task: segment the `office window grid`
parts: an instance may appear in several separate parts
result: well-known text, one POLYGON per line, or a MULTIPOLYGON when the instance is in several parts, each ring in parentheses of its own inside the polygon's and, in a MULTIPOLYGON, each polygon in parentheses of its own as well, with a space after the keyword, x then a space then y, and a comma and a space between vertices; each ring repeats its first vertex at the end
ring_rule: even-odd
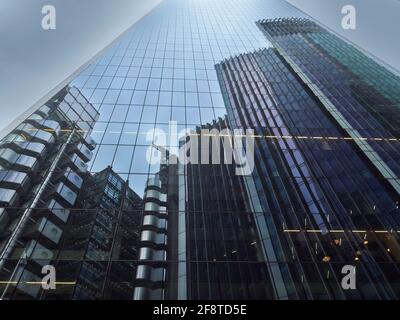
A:
POLYGON ((91 162, 90 171, 95 172, 103 169, 106 164, 111 164, 122 177, 129 179, 134 190, 141 193, 148 174, 153 176, 157 168, 153 169, 145 161, 146 146, 152 143, 145 140, 147 131, 157 127, 168 133, 168 121, 177 121, 179 130, 207 123, 224 116, 226 112, 214 66, 218 62, 233 55, 264 47, 269 44, 253 22, 264 17, 300 15, 293 7, 281 1, 269 1, 249 3, 245 1, 187 1, 173 0, 164 2, 135 26, 112 48, 80 74, 72 83, 85 94, 100 113, 99 120, 96 124, 92 135, 99 145, 97 153, 91 162))

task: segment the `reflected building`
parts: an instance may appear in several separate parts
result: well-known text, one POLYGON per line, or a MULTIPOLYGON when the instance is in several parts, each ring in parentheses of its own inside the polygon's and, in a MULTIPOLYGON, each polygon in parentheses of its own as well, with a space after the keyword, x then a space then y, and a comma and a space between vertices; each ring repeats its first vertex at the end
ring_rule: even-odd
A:
POLYGON ((133 190, 129 188, 129 183, 116 174, 111 167, 107 168, 92 176, 88 174, 85 180, 84 189, 80 196, 78 209, 74 211, 67 224, 67 234, 60 249, 62 253, 59 258, 60 262, 55 265, 60 280, 69 281, 73 280, 74 284, 69 292, 54 292, 48 291, 46 298, 59 299, 67 299, 90 300, 99 299, 128 300, 132 298, 134 287, 134 278, 138 256, 139 231, 142 217, 143 201, 133 190))
POLYGON ((90 132, 99 114, 76 87, 66 87, 19 125, 3 139, 0 146, 1 160, 1 177, 0 202, 2 206, 1 213, 1 245, 0 270, 3 282, 1 298, 39 298, 41 291, 41 268, 57 258, 57 250, 66 231, 66 225, 76 204, 87 173, 87 163, 91 158, 95 145, 90 136, 90 132))
POLYGON ((170 277, 172 263, 167 262, 171 260, 172 248, 172 238, 169 231, 174 231, 173 226, 171 229, 171 222, 173 216, 174 206, 173 198, 176 193, 176 166, 168 166, 169 154, 164 148, 162 163, 159 171, 153 177, 148 179, 144 191, 144 205, 140 236, 139 253, 137 264, 138 264, 135 280, 135 289, 133 297, 134 300, 161 300, 166 299, 171 296, 170 289, 166 281, 171 282, 170 277))
MULTIPOLYGON (((233 147, 233 135, 228 122, 226 118, 220 118, 210 123, 199 127, 193 132, 198 139, 198 143, 190 146, 198 148, 198 162, 191 162, 184 167, 185 202, 186 226, 185 232, 187 249, 185 258, 186 266, 186 284, 187 299, 196 300, 259 299, 272 299, 271 281, 260 244, 260 240, 254 215, 244 181, 248 178, 237 174, 237 164, 228 156, 227 148, 233 147)), ((188 136, 188 144, 194 136, 188 136)))
POLYGON ((87 164, 92 158, 95 144, 90 134, 99 114, 76 88, 66 87, 9 134, 1 145, 3 157, 1 189, 2 205, 2 258, 1 262, 2 280, 2 297, 8 299, 132 299, 138 255, 138 247, 143 210, 143 200, 128 186, 130 181, 126 181, 109 167, 95 174, 88 173, 87 164), (41 284, 43 276, 41 268, 46 265, 54 265, 59 290, 43 290, 41 284), (14 197, 7 197, 11 192, 14 197))

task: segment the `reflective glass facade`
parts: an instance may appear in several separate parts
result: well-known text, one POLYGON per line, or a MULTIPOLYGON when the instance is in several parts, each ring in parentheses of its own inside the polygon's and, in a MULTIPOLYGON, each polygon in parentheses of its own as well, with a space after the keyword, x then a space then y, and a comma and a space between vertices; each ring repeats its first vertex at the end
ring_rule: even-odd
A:
MULTIPOLYGON (((0 143, 0 295, 5 299, 386 299, 399 298, 399 181, 398 177, 400 78, 350 45, 308 20, 300 19, 301 13, 284 1, 166 0, 134 26, 96 61, 92 63, 65 88, 26 119, 0 143), (221 163, 213 163, 213 145, 191 145, 190 154, 197 152, 202 161, 183 164, 177 150, 195 136, 210 138, 225 130, 229 141, 233 129, 254 129, 254 170, 244 175, 237 174, 237 165, 224 159, 221 163), (358 289, 346 290, 341 286, 343 265, 356 265, 358 289), (57 289, 43 290, 41 267, 52 264, 57 272, 57 289)), ((223 154, 226 144, 215 148, 223 154)))
POLYGON ((255 153, 256 168, 252 178, 245 178, 261 229, 260 237, 264 240, 264 250, 268 261, 276 261, 277 267, 270 281, 277 283, 275 297, 281 293, 283 297, 307 299, 397 299, 399 295, 399 267, 398 254, 399 236, 398 179, 396 173, 399 156, 398 124, 400 92, 399 78, 351 46, 307 19, 292 18, 259 21, 258 25, 272 43, 273 47, 229 59, 216 66, 224 93, 230 125, 255 129, 257 135, 255 153), (343 290, 341 272, 343 265, 356 265, 358 287, 353 290, 343 290))

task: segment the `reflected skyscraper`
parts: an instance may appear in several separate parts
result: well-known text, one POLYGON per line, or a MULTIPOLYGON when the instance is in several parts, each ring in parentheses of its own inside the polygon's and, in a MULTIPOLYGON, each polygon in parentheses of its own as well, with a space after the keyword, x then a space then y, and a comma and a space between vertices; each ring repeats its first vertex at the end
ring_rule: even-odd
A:
POLYGON ((0 147, 2 176, 0 193, 1 203, 1 249, 0 272, 4 285, 1 298, 19 297, 40 298, 41 268, 58 258, 58 249, 67 230, 67 225, 70 220, 73 209, 76 205, 87 173, 87 162, 90 161, 95 144, 89 135, 99 114, 76 87, 66 87, 32 114, 3 139, 0 147))
MULTIPOLYGON (((73 253, 68 259, 61 259, 60 265, 55 265, 59 275, 69 281, 73 278, 76 284, 68 297, 66 289, 59 297, 74 299, 131 299, 133 294, 136 268, 136 261, 138 257, 138 249, 140 225, 142 220, 143 204, 142 198, 129 188, 129 181, 125 181, 109 167, 100 172, 86 178, 83 191, 80 196, 79 209, 75 210, 73 215, 68 223, 68 234, 64 239, 61 250, 73 253)), ((60 298, 56 295, 51 297, 51 290, 47 296, 54 298, 60 298)))

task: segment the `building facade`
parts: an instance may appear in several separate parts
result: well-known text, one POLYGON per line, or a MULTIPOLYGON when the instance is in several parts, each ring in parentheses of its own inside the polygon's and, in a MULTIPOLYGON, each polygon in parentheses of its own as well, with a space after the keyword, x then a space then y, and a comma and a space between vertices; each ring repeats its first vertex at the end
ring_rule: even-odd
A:
POLYGON ((55 265, 59 278, 68 281, 74 278, 75 285, 71 286, 71 290, 51 295, 51 290, 45 298, 60 299, 92 300, 97 299, 117 300, 121 299, 128 300, 132 298, 134 287, 135 274, 137 266, 136 261, 138 257, 139 232, 141 227, 143 207, 143 200, 134 191, 129 188, 129 182, 124 180, 109 167, 100 172, 86 177, 77 208, 68 222, 68 234, 63 240, 63 244, 60 250, 67 252, 73 252, 74 256, 72 261, 68 259, 61 259, 60 263, 55 265))
POLYGON ((2 299, 310 299, 396 299, 400 296, 399 241, 399 113, 400 77, 356 48, 307 19, 284 0, 165 0, 127 32, 99 58, 76 76, 70 84, 20 123, 0 144, 0 295, 2 299), (201 130, 229 133, 220 139, 235 139, 234 129, 254 129, 254 170, 244 175, 237 174, 235 163, 223 161, 214 164, 212 151, 225 152, 226 145, 195 145, 189 153, 196 151, 202 161, 183 163, 179 149, 195 136, 210 138, 214 135, 201 130), (42 289, 42 268, 47 265, 55 266, 56 289, 42 289), (356 267, 356 289, 343 288, 343 266, 356 267))
POLYGON ((273 47, 227 60, 216 66, 227 107, 230 124, 237 127, 254 128, 256 132, 255 164, 256 168, 248 188, 257 211, 256 216, 261 215, 260 236, 264 241, 264 251, 268 264, 276 264, 276 269, 272 277, 275 298, 308 299, 397 299, 399 295, 399 229, 397 175, 400 146, 398 138, 398 103, 400 99, 400 78, 307 18, 261 20, 258 25, 272 43, 273 47), (341 269, 346 265, 355 266, 357 271, 357 290, 343 290, 341 269))
POLYGON ((66 87, 19 125, 1 141, 1 172, 2 176, 0 193, 1 201, 1 250, 0 263, 2 283, 2 298, 40 298, 41 292, 42 267, 60 258, 58 250, 67 231, 67 225, 73 209, 76 205, 87 173, 87 164, 93 155, 92 151, 96 145, 89 135, 99 114, 76 87, 66 87))
MULTIPOLYGON (((230 126, 226 118, 219 118, 211 123, 200 126, 195 130, 196 135, 199 161, 190 163, 184 166, 184 178, 186 190, 186 240, 187 250, 186 259, 187 277, 186 282, 188 299, 218 300, 237 299, 273 299, 269 278, 263 253, 259 245, 260 240, 254 215, 244 181, 246 177, 237 174, 236 169, 237 165, 226 152, 227 147, 233 144, 232 134, 229 130, 230 126)), ((195 136, 189 136, 189 141, 195 136)))

